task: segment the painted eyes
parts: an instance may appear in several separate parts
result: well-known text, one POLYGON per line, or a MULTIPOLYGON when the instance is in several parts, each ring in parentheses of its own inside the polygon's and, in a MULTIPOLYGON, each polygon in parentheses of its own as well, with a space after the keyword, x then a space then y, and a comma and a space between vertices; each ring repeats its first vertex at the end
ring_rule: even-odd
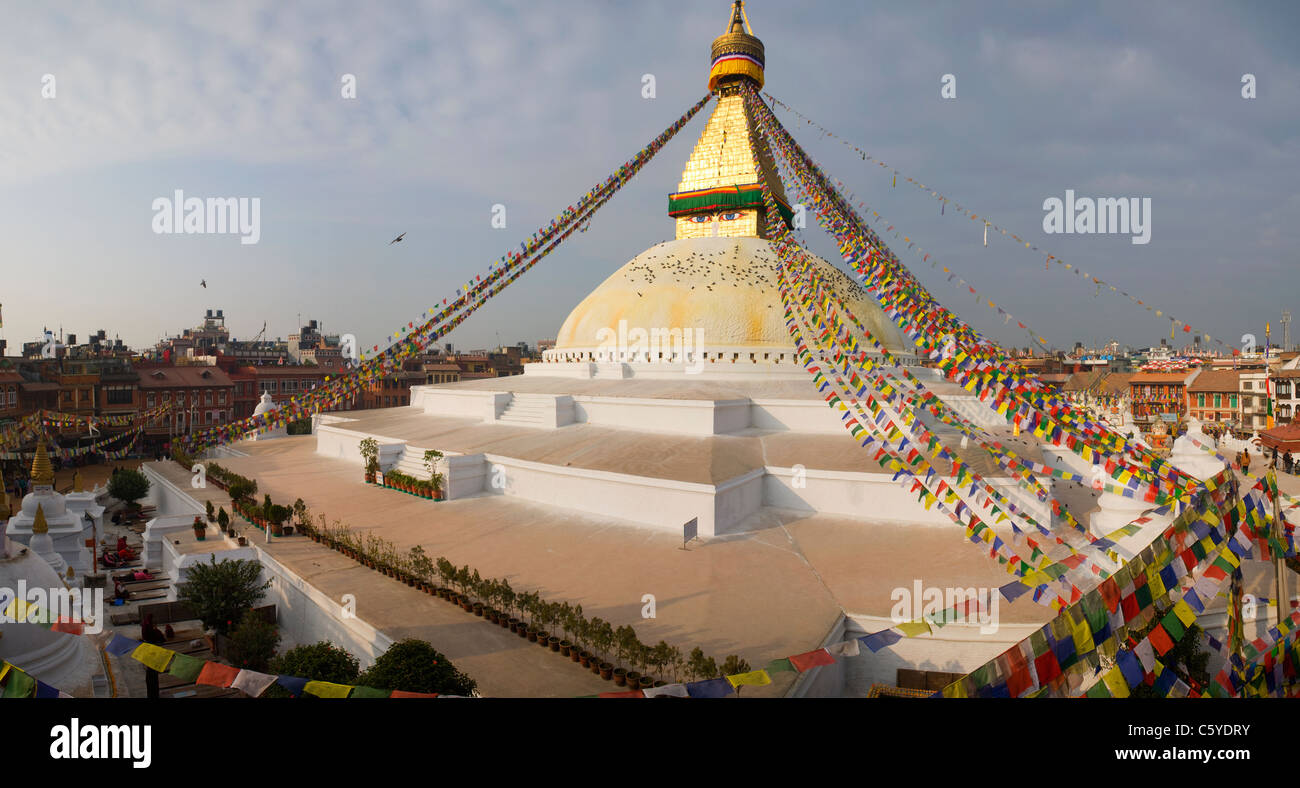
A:
POLYGON ((696 223, 704 223, 710 220, 712 217, 708 215, 696 215, 689 217, 689 221, 696 223))
POLYGON ((689 221, 696 223, 704 223, 716 219, 723 221, 733 221, 739 219, 741 215, 739 212, 728 212, 716 215, 711 215, 701 214, 688 217, 689 221))
POLYGON ((740 217, 740 213, 735 212, 722 213, 719 218, 723 221, 732 221, 737 219, 740 217))

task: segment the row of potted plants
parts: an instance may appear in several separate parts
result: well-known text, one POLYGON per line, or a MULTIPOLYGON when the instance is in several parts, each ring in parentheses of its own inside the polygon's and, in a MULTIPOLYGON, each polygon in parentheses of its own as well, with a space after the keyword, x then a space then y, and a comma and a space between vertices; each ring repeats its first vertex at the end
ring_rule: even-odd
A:
POLYGON ((435 479, 422 480, 394 470, 382 473, 382 486, 390 489, 394 489, 428 499, 439 501, 444 500, 443 493, 440 483, 435 483, 435 479))
POLYGON ((426 450, 423 455, 424 466, 430 475, 428 479, 420 479, 395 470, 383 472, 380 479, 377 440, 372 437, 367 437, 359 442, 359 450, 364 463, 364 479, 366 483, 373 484, 379 483, 386 488, 395 489, 425 498, 440 501, 444 500, 443 489, 444 475, 435 471, 437 463, 444 455, 436 450, 426 450))
POLYGON ((585 615, 581 606, 543 600, 538 592, 517 592, 507 581, 481 577, 478 571, 467 566, 457 567, 445 558, 431 559, 420 545, 403 554, 390 542, 371 533, 359 535, 337 520, 331 527, 323 514, 319 516, 320 526, 310 525, 302 529, 309 537, 381 573, 457 605, 551 651, 556 652, 618 686, 645 689, 667 683, 661 678, 671 675, 673 681, 706 679, 750 671, 747 662, 732 654, 720 665, 697 647, 688 654, 662 640, 653 646, 641 642, 630 624, 615 628, 611 622, 585 615), (659 678, 650 675, 651 668, 659 678))

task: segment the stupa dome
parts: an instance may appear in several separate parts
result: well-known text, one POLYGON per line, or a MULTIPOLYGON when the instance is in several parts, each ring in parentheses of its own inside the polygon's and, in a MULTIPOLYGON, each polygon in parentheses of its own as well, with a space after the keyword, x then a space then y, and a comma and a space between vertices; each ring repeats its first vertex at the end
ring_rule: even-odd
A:
MULTIPOLYGON (((595 360, 603 346, 609 351, 611 334, 619 333, 621 322, 628 331, 681 330, 698 329, 703 351, 711 357, 716 353, 769 354, 770 358, 758 357, 755 361, 774 360, 782 352, 790 362, 794 349, 785 321, 777 274, 780 259, 767 240, 753 236, 679 239, 658 244, 634 258, 605 280, 573 309, 560 328, 553 353, 557 360, 595 360)), ((809 254, 809 260, 864 326, 893 353, 905 348, 897 332, 868 294, 843 272, 822 259, 809 254)))
POLYGON ((277 408, 269 392, 264 391, 253 413, 254 416, 261 415, 274 410, 277 408))

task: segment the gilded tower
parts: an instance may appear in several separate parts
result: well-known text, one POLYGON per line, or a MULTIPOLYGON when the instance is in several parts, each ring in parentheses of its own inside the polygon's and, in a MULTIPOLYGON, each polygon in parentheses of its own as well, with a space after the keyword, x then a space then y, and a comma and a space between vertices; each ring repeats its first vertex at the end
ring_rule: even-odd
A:
POLYGON ((745 83, 760 90, 764 83, 765 52, 762 42, 751 33, 742 0, 735 0, 727 30, 712 43, 708 87, 717 97, 717 104, 686 165, 677 191, 669 196, 669 213, 676 221, 676 239, 712 237, 769 237, 762 197, 762 186, 765 182, 788 222, 790 215, 784 191, 768 151, 761 146, 739 88, 745 83), (757 177, 761 170, 763 184, 757 177))

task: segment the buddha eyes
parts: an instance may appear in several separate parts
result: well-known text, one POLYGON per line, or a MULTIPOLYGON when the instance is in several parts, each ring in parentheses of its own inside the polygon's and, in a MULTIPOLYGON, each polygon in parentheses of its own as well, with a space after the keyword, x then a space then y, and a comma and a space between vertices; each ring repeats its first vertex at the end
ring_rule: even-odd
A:
POLYGON ((719 218, 724 221, 730 221, 735 220, 739 218, 740 214, 736 212, 730 212, 721 214, 719 218))
POLYGON ((739 219, 741 215, 739 212, 728 212, 715 215, 701 214, 691 216, 687 219, 694 223, 705 223, 717 219, 721 221, 733 221, 739 219))
POLYGON ((689 221, 696 223, 703 223, 709 221, 712 217, 708 215, 696 215, 689 217, 689 221))

